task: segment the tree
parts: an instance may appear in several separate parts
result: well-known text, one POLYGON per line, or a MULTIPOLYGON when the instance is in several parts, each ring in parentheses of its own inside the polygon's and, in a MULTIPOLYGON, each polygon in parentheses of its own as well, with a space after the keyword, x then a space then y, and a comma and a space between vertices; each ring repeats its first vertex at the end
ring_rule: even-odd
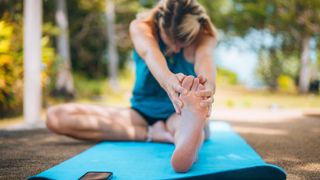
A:
POLYGON ((58 36, 57 37, 57 49, 59 56, 59 65, 56 82, 56 87, 54 91, 55 96, 56 95, 60 95, 60 94, 67 98, 73 98, 74 96, 74 87, 73 80, 71 72, 71 68, 70 49, 69 45, 68 24, 68 20, 66 4, 65 0, 58 0, 56 1, 57 5, 55 16, 56 22, 60 30, 60 32, 58 36))
MULTIPOLYGON (((304 1, 292 0, 249 1, 245 0, 233 0, 235 1, 219 0, 213 4, 208 0, 200 0, 209 10, 209 15, 212 17, 213 21, 218 27, 223 29, 228 36, 240 36, 245 37, 254 29, 262 31, 266 30, 275 38, 280 38, 280 41, 273 42, 270 50, 274 48, 279 49, 284 56, 284 58, 290 57, 294 54, 300 58, 300 69, 298 77, 299 77, 299 89, 301 93, 305 93, 308 91, 309 81, 309 71, 310 39, 318 37, 320 34, 320 1, 308 0, 304 1)), ((259 52, 261 48, 255 48, 259 52)))
POLYGON ((299 82, 299 89, 300 93, 307 93, 309 88, 310 74, 310 66, 309 68, 310 61, 310 40, 315 37, 320 35, 320 2, 311 0, 301 1, 296 1, 272 0, 274 10, 271 23, 269 25, 269 29, 273 31, 283 35, 283 50, 288 54, 295 52, 299 52, 300 59, 299 82), (285 51, 288 49, 290 51, 285 51))
POLYGON ((275 91, 278 90, 278 79, 283 72, 283 66, 284 62, 281 59, 281 51, 276 49, 277 48, 271 48, 267 49, 261 49, 259 53, 259 65, 257 68, 257 72, 260 77, 264 83, 268 86, 271 91, 275 91))

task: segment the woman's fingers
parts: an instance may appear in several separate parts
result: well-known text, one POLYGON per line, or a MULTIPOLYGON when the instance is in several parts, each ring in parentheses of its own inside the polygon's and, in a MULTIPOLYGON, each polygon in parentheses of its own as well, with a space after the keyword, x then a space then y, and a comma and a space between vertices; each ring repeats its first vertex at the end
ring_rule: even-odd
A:
POLYGON ((198 76, 200 84, 205 84, 207 80, 208 79, 201 75, 198 76))
POLYGON ((169 90, 168 95, 171 101, 176 112, 176 113, 180 114, 179 107, 178 109, 179 106, 177 104, 175 99, 174 98, 174 91, 173 90, 169 90))
POLYGON ((177 92, 181 94, 187 94, 188 91, 184 88, 182 87, 180 83, 177 83, 173 84, 173 89, 177 92))
POLYGON ((202 97, 208 97, 213 95, 213 92, 210 90, 198 90, 196 93, 197 96, 202 97))
POLYGON ((181 84, 183 80, 184 80, 185 76, 183 73, 180 73, 176 74, 176 76, 178 79, 181 84))
POLYGON ((204 100, 201 101, 200 104, 201 107, 207 107, 211 106, 214 101, 213 97, 209 97, 211 98, 208 98, 204 100))
POLYGON ((180 73, 176 74, 173 74, 169 79, 165 79, 167 80, 165 86, 164 84, 164 89, 165 89, 172 103, 177 114, 180 114, 183 106, 183 104, 179 97, 179 94, 187 94, 188 92, 189 91, 181 86, 182 82, 186 76, 184 74, 180 73))
POLYGON ((199 83, 199 79, 197 78, 196 77, 193 81, 193 86, 192 84, 191 90, 196 91, 198 89, 199 83))
POLYGON ((171 89, 169 93, 169 96, 172 102, 174 107, 177 114, 180 114, 181 112, 181 108, 182 110, 183 105, 182 101, 179 99, 178 94, 174 89, 171 89))
POLYGON ((212 110, 212 104, 211 104, 208 109, 207 117, 210 117, 212 110))

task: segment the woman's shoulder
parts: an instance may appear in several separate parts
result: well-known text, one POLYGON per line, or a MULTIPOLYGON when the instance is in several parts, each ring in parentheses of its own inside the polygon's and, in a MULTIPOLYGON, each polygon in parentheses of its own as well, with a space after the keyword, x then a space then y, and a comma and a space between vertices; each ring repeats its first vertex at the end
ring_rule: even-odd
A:
POLYGON ((132 20, 129 27, 130 33, 132 35, 136 35, 147 34, 154 35, 155 33, 155 29, 154 25, 150 22, 146 20, 142 19, 136 19, 132 20))
POLYGON ((144 59, 147 52, 151 49, 153 50, 159 48, 158 46, 159 42, 156 34, 153 28, 154 28, 151 24, 143 20, 139 19, 134 19, 130 24, 130 30, 129 28, 130 33, 130 37, 133 44, 134 48, 141 58, 144 59))

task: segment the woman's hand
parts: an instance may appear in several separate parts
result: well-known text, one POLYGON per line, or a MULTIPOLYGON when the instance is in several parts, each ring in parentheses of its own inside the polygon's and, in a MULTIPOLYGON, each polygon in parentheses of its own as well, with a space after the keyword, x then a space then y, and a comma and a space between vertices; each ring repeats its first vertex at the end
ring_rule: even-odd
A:
POLYGON ((183 106, 183 104, 179 97, 179 94, 187 94, 188 91, 180 85, 185 77, 185 75, 181 73, 177 73, 179 74, 172 74, 167 77, 164 80, 161 85, 162 87, 167 93, 174 107, 177 114, 180 114, 183 106))
POLYGON ((196 93, 197 96, 202 97, 203 100, 200 102, 200 106, 202 107, 206 107, 208 108, 208 112, 207 117, 209 117, 211 113, 212 109, 212 105, 214 101, 214 99, 213 97, 215 89, 214 90, 214 85, 213 85, 209 83, 208 82, 206 78, 200 75, 199 77, 198 75, 199 80, 202 85, 204 85, 205 89, 203 90, 198 90, 196 93))

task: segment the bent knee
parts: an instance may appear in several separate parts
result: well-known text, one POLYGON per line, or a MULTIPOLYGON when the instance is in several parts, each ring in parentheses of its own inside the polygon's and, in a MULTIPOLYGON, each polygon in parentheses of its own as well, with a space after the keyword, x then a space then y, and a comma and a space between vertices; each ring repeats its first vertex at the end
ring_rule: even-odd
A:
POLYGON ((61 116, 63 112, 62 111, 61 106, 58 105, 58 106, 49 107, 47 111, 46 125, 48 129, 54 132, 58 133, 62 133, 61 121, 61 116))

